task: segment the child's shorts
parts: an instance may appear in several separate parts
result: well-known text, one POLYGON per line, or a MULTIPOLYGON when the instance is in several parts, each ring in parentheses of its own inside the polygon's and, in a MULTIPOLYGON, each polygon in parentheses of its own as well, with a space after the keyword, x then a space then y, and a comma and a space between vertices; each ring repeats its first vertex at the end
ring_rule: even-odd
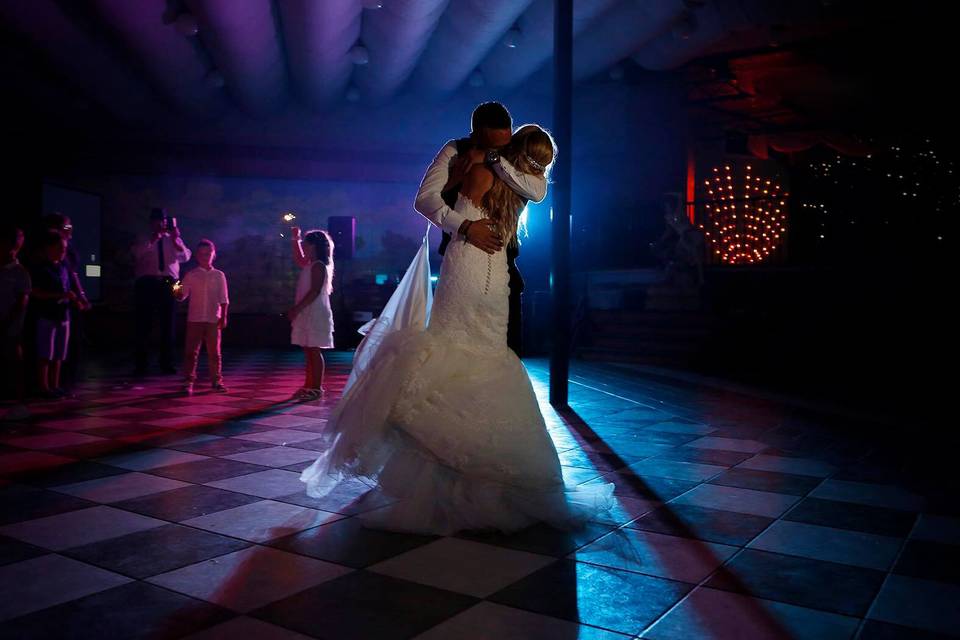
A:
POLYGON ((60 321, 39 318, 37 328, 37 355, 40 359, 53 361, 57 360, 61 361, 66 358, 70 329, 70 324, 68 320, 60 321))

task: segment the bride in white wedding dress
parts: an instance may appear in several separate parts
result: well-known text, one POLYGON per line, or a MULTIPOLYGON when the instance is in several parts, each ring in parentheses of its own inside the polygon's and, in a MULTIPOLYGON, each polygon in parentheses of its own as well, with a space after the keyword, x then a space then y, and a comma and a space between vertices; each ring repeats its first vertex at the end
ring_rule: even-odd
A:
MULTIPOLYGON (((396 501, 392 505, 359 515, 366 526, 406 532, 445 534, 467 529, 490 529, 511 532, 542 521, 560 528, 573 528, 612 504, 613 485, 565 486, 558 457, 524 366, 507 344, 508 282, 506 250, 489 254, 460 239, 454 239, 446 250, 428 326, 386 334, 371 361, 345 393, 329 419, 331 447, 301 475, 310 496, 323 497, 341 482, 357 478, 396 501)), ((516 242, 517 219, 523 202, 482 164, 474 166, 464 180, 455 209, 474 224, 496 224, 503 236, 516 242)), ((522 171, 544 173, 552 163, 555 147, 548 133, 533 124, 519 129, 502 155, 522 171)))

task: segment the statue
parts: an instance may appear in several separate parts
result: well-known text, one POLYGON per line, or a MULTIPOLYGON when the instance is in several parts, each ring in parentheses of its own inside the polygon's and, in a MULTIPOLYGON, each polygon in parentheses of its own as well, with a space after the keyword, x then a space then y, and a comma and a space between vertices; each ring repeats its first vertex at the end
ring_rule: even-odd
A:
POLYGON ((675 192, 667 192, 663 199, 665 229, 659 239, 650 244, 651 252, 663 263, 664 280, 661 286, 692 292, 696 292, 704 283, 703 268, 706 246, 704 234, 691 223, 685 211, 686 204, 682 194, 675 192))

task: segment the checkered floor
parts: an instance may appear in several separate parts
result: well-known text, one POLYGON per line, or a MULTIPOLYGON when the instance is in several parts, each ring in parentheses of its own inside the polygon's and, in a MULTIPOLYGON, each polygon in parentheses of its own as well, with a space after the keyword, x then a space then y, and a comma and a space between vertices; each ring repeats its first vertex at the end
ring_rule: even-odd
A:
MULTIPOLYGON (((330 353, 327 399, 305 405, 286 401, 302 379, 300 358, 293 353, 258 352, 226 357, 229 393, 180 396, 177 378, 151 378, 132 384, 106 372, 80 386, 76 399, 36 406, 31 421, 2 424, 0 443, 0 638, 270 638, 588 639, 811 638, 913 639, 955 637, 960 631, 960 521, 955 496, 931 496, 895 476, 868 441, 746 397, 653 382, 612 367, 574 363, 570 401, 577 415, 560 415, 542 404, 569 482, 615 482, 619 503, 607 519, 568 534, 538 526, 512 536, 466 533, 451 538, 404 535, 362 529, 354 515, 385 506, 349 485, 320 501, 307 498, 297 475, 321 449, 319 437, 348 372, 349 356, 330 353)), ((539 395, 546 397, 545 363, 527 363, 539 395)))

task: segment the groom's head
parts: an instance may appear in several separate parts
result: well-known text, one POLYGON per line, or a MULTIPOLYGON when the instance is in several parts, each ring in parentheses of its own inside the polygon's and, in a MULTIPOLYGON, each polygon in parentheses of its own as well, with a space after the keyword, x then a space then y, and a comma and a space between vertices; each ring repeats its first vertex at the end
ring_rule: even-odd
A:
POLYGON ((472 131, 471 136, 475 144, 485 148, 499 148, 505 146, 511 141, 512 118, 505 106, 498 102, 491 101, 478 105, 473 112, 471 120, 472 131))

